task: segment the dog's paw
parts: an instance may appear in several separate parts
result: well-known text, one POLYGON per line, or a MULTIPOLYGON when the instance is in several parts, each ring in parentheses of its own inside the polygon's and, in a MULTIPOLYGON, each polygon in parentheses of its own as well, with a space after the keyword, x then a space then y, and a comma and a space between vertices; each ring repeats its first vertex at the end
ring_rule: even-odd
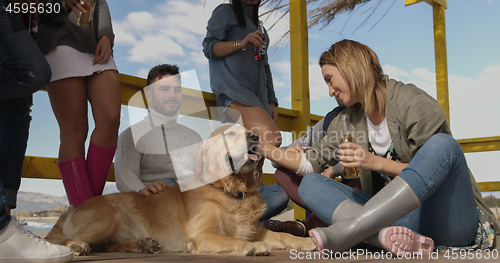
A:
POLYGON ((301 238, 302 240, 298 245, 296 248, 298 250, 308 251, 312 251, 316 249, 316 247, 312 241, 312 239, 308 237, 306 238, 301 238))
POLYGON ((142 240, 140 240, 140 245, 141 253, 159 253, 162 247, 159 243, 159 242, 149 237, 142 240))
POLYGON ((88 256, 91 250, 90 246, 85 242, 73 242, 67 246, 72 250, 74 256, 88 256))
POLYGON ((270 254, 272 249, 269 245, 263 242, 253 242, 246 244, 243 249, 243 255, 252 256, 266 256, 270 254))

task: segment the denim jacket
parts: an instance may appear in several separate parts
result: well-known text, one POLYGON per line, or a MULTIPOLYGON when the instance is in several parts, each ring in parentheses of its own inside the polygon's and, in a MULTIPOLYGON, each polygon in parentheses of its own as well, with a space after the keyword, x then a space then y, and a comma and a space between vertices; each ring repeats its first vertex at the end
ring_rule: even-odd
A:
MULTIPOLYGON (((207 33, 203 43, 203 51, 205 55, 209 60, 210 84, 212 91, 218 100, 221 101, 219 96, 223 94, 235 101, 251 106, 264 108, 270 114, 269 104, 274 103, 278 107, 278 101, 275 95, 271 72, 267 55, 265 60, 255 60, 254 48, 247 48, 246 50, 236 52, 224 57, 218 57, 213 51, 213 46, 220 41, 233 41, 243 39, 249 33, 256 31, 257 27, 252 18, 250 9, 246 5, 242 5, 246 21, 246 27, 241 28, 230 4, 221 4, 214 10, 210 19, 207 25, 207 33)), ((269 46, 269 37, 267 32, 263 32, 265 36, 265 41, 268 48, 269 46)))

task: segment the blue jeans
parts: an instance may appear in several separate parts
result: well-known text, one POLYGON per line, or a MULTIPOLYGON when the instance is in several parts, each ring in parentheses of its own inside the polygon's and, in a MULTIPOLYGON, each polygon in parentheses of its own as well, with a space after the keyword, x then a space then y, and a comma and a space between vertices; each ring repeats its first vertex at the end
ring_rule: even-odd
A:
POLYGON ((282 188, 282 187, 276 184, 269 184, 271 185, 266 185, 258 189, 261 194, 263 198, 267 204, 267 208, 263 215, 261 216, 260 221, 266 220, 271 218, 277 215, 283 211, 287 207, 289 198, 285 191, 282 188))
POLYGON ((0 0, 0 129, 0 229, 4 228, 7 223, 11 220, 5 209, 6 204, 15 208, 17 192, 19 188, 23 161, 27 143, 29 125, 31 118, 29 114, 32 101, 32 94, 46 85, 51 77, 50 67, 34 42, 25 29, 19 15, 14 13, 10 14, 5 11, 6 0, 0 0))
MULTIPOLYGON (((474 240, 478 226, 478 216, 468 167, 462 149, 456 140, 446 134, 436 134, 427 140, 412 160, 399 176, 406 181, 421 201, 422 205, 391 225, 396 226, 403 226, 426 236, 433 238, 436 245, 459 246, 467 246, 474 240)), ((304 204, 322 220, 330 224, 333 213, 338 205, 347 198, 363 205, 373 196, 354 189, 339 182, 318 174, 310 174, 305 176, 299 188, 299 195, 304 204)))

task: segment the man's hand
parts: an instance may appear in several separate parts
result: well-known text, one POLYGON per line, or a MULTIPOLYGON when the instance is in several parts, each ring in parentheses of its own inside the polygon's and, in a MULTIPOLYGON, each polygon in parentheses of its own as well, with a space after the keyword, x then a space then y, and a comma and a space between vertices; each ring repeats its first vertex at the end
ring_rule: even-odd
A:
POLYGON ((162 181, 155 181, 151 183, 150 183, 144 188, 138 192, 138 194, 143 196, 147 197, 153 194, 157 194, 163 191, 167 188, 169 187, 166 182, 162 181))

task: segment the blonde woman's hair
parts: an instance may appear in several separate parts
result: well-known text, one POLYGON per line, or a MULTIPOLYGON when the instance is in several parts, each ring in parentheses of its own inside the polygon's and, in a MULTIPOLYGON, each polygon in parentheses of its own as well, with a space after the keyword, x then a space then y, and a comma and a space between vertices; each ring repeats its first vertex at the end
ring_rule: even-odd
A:
POLYGON ((374 51, 365 45, 355 41, 349 40, 342 40, 332 45, 329 50, 323 52, 319 60, 320 66, 327 65, 332 65, 337 67, 346 80, 351 92, 352 96, 360 99, 362 106, 366 115, 370 115, 374 113, 383 113, 385 110, 385 93, 386 83, 383 77, 383 71, 377 56, 374 51))

